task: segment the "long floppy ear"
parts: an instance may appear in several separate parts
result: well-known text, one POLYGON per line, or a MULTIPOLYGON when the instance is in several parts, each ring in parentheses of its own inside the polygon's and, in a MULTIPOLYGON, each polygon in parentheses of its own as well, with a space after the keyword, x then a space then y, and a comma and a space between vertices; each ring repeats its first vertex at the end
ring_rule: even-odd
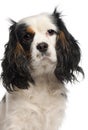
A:
POLYGON ((83 74, 84 75, 82 68, 79 65, 81 55, 79 46, 77 40, 75 40, 75 39, 68 31, 65 25, 60 17, 60 13, 57 12, 55 8, 55 10, 53 14, 56 25, 57 26, 59 31, 58 32, 60 33, 58 33, 56 46, 57 56, 58 61, 57 66, 55 70, 55 74, 58 79, 62 82, 67 81, 67 82, 70 81, 70 82, 76 80, 77 80, 77 79, 74 72, 79 72, 83 74))
POLYGON ((11 91, 15 90, 15 86, 16 87, 23 89, 27 89, 29 84, 28 83, 28 82, 32 82, 33 84, 33 81, 30 74, 28 67, 29 62, 26 56, 23 48, 20 43, 19 43, 17 39, 16 33, 15 29, 16 30, 17 23, 12 21, 13 23, 13 24, 10 28, 9 40, 7 44, 5 46, 5 50, 4 57, 2 63, 2 75, 0 76, 2 76, 4 87, 8 90, 6 91, 11 91))

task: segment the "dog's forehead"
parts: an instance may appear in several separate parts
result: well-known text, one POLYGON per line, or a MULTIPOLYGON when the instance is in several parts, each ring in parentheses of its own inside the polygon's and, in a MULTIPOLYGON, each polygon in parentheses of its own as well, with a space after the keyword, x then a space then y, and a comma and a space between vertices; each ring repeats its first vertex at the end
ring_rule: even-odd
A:
POLYGON ((40 14, 38 15, 25 18, 19 21, 18 24, 26 24, 26 25, 31 27, 35 30, 42 30, 46 29, 44 30, 48 29, 52 29, 57 30, 57 27, 55 26, 54 21, 52 15, 44 13, 45 14, 40 14))

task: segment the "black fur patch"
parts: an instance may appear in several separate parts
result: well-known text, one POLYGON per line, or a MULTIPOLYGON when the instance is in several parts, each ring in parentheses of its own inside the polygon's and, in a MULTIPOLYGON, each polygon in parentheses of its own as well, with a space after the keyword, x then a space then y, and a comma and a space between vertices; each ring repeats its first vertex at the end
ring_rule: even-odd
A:
POLYGON ((83 74, 84 76, 84 73, 82 69, 79 65, 81 55, 77 40, 75 40, 75 39, 68 31, 65 25, 60 16, 60 13, 57 12, 56 9, 55 10, 52 16, 53 16, 55 25, 56 25, 59 31, 57 32, 59 32, 57 38, 58 36, 56 44, 57 60, 58 58, 57 65, 57 66, 55 70, 55 74, 58 79, 63 83, 64 81, 68 81, 66 82, 70 81, 70 82, 78 79, 76 77, 74 73, 75 72, 79 72, 83 74))
POLYGON ((10 32, 9 39, 8 43, 5 45, 5 49, 4 58, 2 62, 2 70, 3 68, 2 77, 4 86, 7 90, 8 91, 13 91, 15 88, 16 85, 17 87, 23 89, 27 89, 29 85, 28 81, 29 82, 34 83, 34 82, 29 71, 30 55, 29 58, 26 51, 29 51, 30 53, 30 47, 29 47, 31 43, 31 42, 30 40, 27 46, 22 40, 24 33, 26 33, 25 30, 26 26, 24 24, 19 26, 18 27, 17 23, 14 23, 10 28, 10 32))

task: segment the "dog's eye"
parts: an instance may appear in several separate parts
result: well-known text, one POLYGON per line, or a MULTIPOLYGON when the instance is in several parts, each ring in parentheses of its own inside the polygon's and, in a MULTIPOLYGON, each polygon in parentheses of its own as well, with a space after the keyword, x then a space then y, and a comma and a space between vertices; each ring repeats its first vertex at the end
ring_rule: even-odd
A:
POLYGON ((34 33, 27 33, 23 36, 23 40, 26 41, 32 40, 34 36, 34 33))
POLYGON ((32 34, 28 33, 27 33, 23 36, 23 40, 29 41, 33 36, 32 34))
POLYGON ((47 31, 50 36, 55 35, 53 34, 57 34, 57 32, 55 30, 51 29, 50 29, 47 31))

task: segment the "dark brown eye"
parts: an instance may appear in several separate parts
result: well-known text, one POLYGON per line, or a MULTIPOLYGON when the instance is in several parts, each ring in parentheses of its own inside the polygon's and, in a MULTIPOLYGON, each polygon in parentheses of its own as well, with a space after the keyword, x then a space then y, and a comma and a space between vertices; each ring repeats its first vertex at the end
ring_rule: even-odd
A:
POLYGON ((29 33, 26 33, 23 38, 23 39, 27 41, 31 39, 32 37, 33 36, 29 33))
POLYGON ((58 33, 54 30, 53 29, 49 29, 48 32, 49 35, 51 36, 55 34, 56 34, 58 33))

